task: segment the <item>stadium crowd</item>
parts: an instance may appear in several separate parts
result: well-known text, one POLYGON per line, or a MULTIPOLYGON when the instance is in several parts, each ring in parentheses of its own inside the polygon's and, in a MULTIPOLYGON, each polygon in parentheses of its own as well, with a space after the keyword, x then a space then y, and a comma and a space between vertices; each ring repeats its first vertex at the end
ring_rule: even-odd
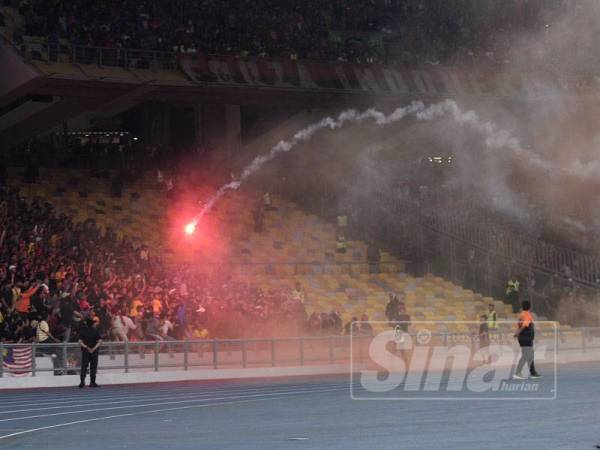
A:
POLYGON ((330 334, 343 332, 340 316, 335 312, 315 314, 308 318, 304 307, 305 293, 299 283, 290 291, 264 291, 259 287, 233 279, 225 272, 202 276, 190 267, 165 265, 144 246, 136 248, 126 237, 120 238, 110 229, 102 231, 92 222, 74 223, 65 216, 55 213, 49 204, 35 201, 30 204, 20 197, 18 191, 4 188, 0 190, 0 220, 2 232, 0 239, 0 340, 7 342, 55 342, 76 340, 79 323, 89 316, 95 320, 102 336, 111 340, 157 340, 250 337, 315 333, 330 334))
POLYGON ((563 0, 548 2, 525 2, 518 0, 508 0, 500 3, 435 0, 422 1, 372 0, 296 0, 285 2, 273 0, 180 0, 165 2, 153 0, 126 1, 105 0, 90 2, 79 0, 20 0, 3 0, 7 4, 14 4, 24 18, 23 36, 47 36, 49 43, 65 39, 76 45, 161 51, 198 51, 214 54, 230 54, 240 56, 262 56, 354 61, 362 63, 379 62, 415 63, 448 61, 454 58, 502 59, 509 46, 502 44, 507 33, 542 26, 540 8, 563 7, 563 0))

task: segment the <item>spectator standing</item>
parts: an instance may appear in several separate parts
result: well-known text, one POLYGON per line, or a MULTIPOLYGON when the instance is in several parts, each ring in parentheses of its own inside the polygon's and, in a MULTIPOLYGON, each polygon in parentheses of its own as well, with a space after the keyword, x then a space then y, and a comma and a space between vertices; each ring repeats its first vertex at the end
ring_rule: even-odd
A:
POLYGON ((518 312, 520 295, 520 283, 517 278, 511 275, 507 283, 506 292, 506 298, 508 303, 512 305, 513 311, 514 313, 518 312))
POLYGON ((385 315, 389 322, 391 327, 395 325, 391 322, 396 322, 398 319, 398 303, 399 305, 398 297, 392 294, 389 294, 389 300, 386 306, 385 311, 385 315))
POLYGON ((490 334, 494 333, 494 334, 498 332, 497 315, 497 313, 495 309, 495 305, 492 303, 488 305, 487 322, 488 330, 490 334))
POLYGON ((72 298, 71 298, 67 292, 61 296, 60 306, 59 306, 61 322, 62 326, 64 327, 63 342, 69 342, 71 337, 72 330, 75 323, 75 319, 81 320, 82 316, 76 309, 76 305, 72 298))
MULTIPOLYGON (((44 316, 38 316, 39 320, 35 326, 36 338, 37 343, 44 344, 50 344, 60 342, 60 340, 55 337, 50 330, 51 313, 44 313, 44 316)), ((37 347, 39 355, 48 355, 51 359, 54 371, 54 375, 62 375, 62 358, 60 357, 61 353, 57 351, 55 347, 41 346, 42 347, 37 347)))
POLYGON ((400 328, 403 332, 408 333, 411 319, 410 315, 408 314, 404 305, 404 303, 399 303, 398 306, 398 310, 397 321, 401 323, 399 323, 400 328))
POLYGON ((479 346, 482 358, 484 359, 484 363, 491 363, 491 358, 489 350, 490 341, 488 323, 489 318, 485 314, 480 317, 481 319, 478 335, 479 337, 479 346))
POLYGON ((259 233, 263 232, 264 228, 264 208, 263 206, 260 202, 255 208, 253 212, 254 226, 254 231, 258 233, 259 233))
POLYGON ((373 328, 369 321, 369 319, 368 315, 364 314, 361 317, 360 330, 359 330, 361 335, 368 336, 372 336, 373 334, 373 328))
POLYGON ((359 328, 358 321, 357 317, 353 317, 350 321, 345 324, 344 329, 344 334, 347 335, 357 335, 359 332, 359 328))
POLYGON ((115 314, 112 319, 112 334, 113 338, 117 341, 127 342, 129 340, 128 337, 130 331, 136 330, 136 326, 130 318, 126 316, 126 308, 115 314))
POLYGON ((369 273, 380 273, 380 266, 381 256, 379 248, 375 244, 371 242, 367 248, 367 260, 369 267, 369 273))

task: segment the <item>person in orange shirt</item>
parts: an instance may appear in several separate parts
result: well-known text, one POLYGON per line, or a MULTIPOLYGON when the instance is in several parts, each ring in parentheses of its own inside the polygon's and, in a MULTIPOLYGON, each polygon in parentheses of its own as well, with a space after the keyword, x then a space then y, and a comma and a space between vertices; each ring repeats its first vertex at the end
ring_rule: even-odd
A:
POLYGON ((163 308, 163 305, 161 300, 159 297, 155 297, 151 302, 153 313, 156 316, 160 316, 162 312, 163 308))
POLYGON ((534 359, 534 351, 533 344, 535 336, 535 331, 533 317, 530 312, 531 304, 529 301, 522 301, 522 310, 519 317, 518 326, 518 330, 514 336, 518 339, 519 344, 521 348, 521 357, 518 362, 515 373, 513 376, 514 379, 525 379, 521 372, 525 363, 529 367, 530 373, 530 378, 539 378, 542 376, 535 370, 534 359))
POLYGON ((129 316, 133 318, 137 317, 138 313, 138 306, 143 306, 143 302, 141 298, 139 297, 135 297, 132 301, 131 303, 129 316))
POLYGON ((17 312, 24 314, 28 313, 30 308, 31 301, 31 297, 37 290, 39 286, 38 283, 34 283, 29 289, 21 293, 20 298, 17 300, 16 307, 17 312))

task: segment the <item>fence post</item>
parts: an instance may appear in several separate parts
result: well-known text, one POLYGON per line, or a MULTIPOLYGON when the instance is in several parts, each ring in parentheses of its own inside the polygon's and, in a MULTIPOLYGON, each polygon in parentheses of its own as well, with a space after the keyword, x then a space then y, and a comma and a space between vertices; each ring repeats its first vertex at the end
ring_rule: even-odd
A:
POLYGON ((329 359, 331 364, 333 364, 334 360, 334 351, 335 337, 331 336, 329 342, 330 343, 329 350, 329 359))
POLYGON ((157 341, 155 342, 154 351, 154 371, 157 372, 159 367, 159 352, 160 346, 159 341, 157 341))
POLYGON ((273 337, 271 340, 271 363, 274 368, 275 366, 275 340, 273 337))
POLYGON ((242 359, 242 364, 243 368, 246 368, 246 341, 244 340, 241 341, 242 359))
POLYGON ((581 329, 582 347, 582 351, 585 352, 586 352, 587 347, 586 340, 586 329, 585 327, 581 329))
POLYGON ((189 343, 188 341, 184 341, 183 343, 184 359, 184 370, 188 371, 188 363, 189 347, 189 343))
POLYGON ((1 341, 0 344, 0 378, 4 377, 3 376, 3 372, 4 350, 4 346, 1 341))
POLYGON ((36 344, 34 343, 32 343, 32 366, 31 364, 32 372, 32 377, 36 376, 36 344))
POLYGON ((62 366, 63 374, 66 375, 67 371, 67 355, 68 357, 67 348, 67 342, 62 342, 62 366))
POLYGON ((304 364, 304 339, 301 337, 300 336, 299 343, 300 361, 300 365, 303 366, 304 364))
POLYGON ((129 342, 126 340, 124 344, 124 359, 125 373, 128 373, 129 371, 128 359, 129 353, 129 342))
POLYGON ((218 365, 218 348, 217 341, 215 340, 212 341, 213 362, 213 368, 216 369, 217 369, 218 365))

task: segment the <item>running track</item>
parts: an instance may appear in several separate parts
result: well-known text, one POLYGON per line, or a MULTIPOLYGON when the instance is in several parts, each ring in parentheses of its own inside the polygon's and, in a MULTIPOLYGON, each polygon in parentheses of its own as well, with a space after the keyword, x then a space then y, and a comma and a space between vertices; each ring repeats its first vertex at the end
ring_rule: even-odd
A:
POLYGON ((292 379, 281 381, 196 382, 104 387, 97 389, 51 389, 1 392, 0 400, 0 448, 13 449, 344 449, 492 449, 500 448, 559 449, 590 449, 600 442, 600 363, 559 367, 558 400, 537 402, 517 401, 498 402, 490 401, 354 401, 349 398, 349 379, 340 377, 292 379))

